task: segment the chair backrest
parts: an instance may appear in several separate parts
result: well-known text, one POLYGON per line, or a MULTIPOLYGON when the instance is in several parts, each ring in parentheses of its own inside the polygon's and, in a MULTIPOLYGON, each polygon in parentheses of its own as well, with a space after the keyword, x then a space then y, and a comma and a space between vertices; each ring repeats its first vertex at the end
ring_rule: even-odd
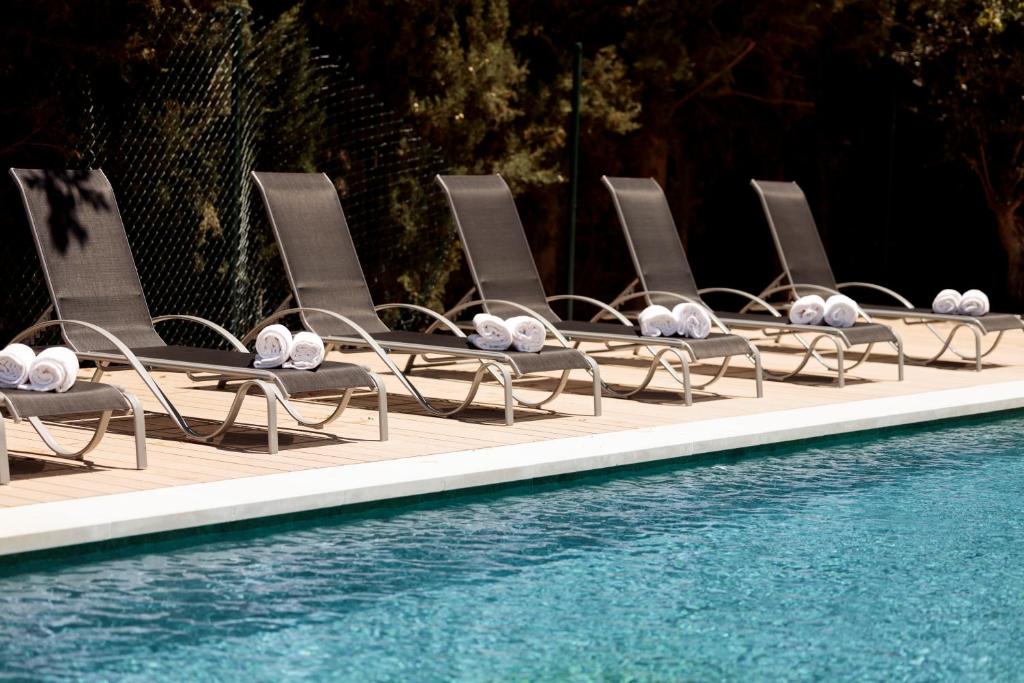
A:
MULTIPOLYGON (((777 251, 785 273, 792 285, 807 284, 835 290, 837 284, 807 200, 800 187, 794 182, 761 181, 752 179, 751 184, 758 194, 776 245, 777 251)), ((823 294, 820 290, 795 287, 793 292, 798 296, 808 294, 823 294)))
MULTIPOLYGON (((165 345, 153 326, 150 313, 111 185, 102 171, 10 169, 11 174, 20 191, 51 299, 58 318, 87 321, 108 330, 130 347, 148 347, 165 345)), ((74 326, 62 330, 65 341, 74 349, 81 352, 110 350, 110 342, 93 332, 74 326)))
MULTIPOLYGON (((383 332, 389 330, 374 310, 374 304, 359 261, 337 190, 331 180, 324 174, 252 172, 253 177, 262 195, 296 303, 300 306, 330 310, 350 318, 369 332, 383 332)), ((352 336, 351 328, 333 318, 313 313, 303 315, 303 320, 310 330, 321 336, 352 336)))
MULTIPOLYGON (((551 322, 560 320, 547 302, 545 292, 510 189, 500 175, 457 176, 439 175, 435 178, 445 192, 475 284, 481 298, 508 300, 527 307, 551 322)), ((509 317, 522 314, 520 310, 498 306, 487 306, 488 311, 496 315, 509 317)))
MULTIPOLYGON (((697 286, 668 203, 662 188, 653 178, 631 178, 602 176, 602 181, 610 192, 636 271, 644 290, 669 292, 700 300, 697 286)), ((656 295, 649 297, 650 302, 673 306, 679 301, 656 295)))

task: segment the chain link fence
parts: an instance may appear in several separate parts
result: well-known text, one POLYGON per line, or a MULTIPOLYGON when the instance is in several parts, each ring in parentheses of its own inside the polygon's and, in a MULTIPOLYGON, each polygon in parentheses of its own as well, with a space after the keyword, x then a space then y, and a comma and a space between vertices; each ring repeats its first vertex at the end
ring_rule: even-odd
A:
MULTIPOLYGON (((73 84, 78 111, 67 119, 75 123, 79 166, 104 169, 113 184, 152 313, 187 313, 213 319, 239 335, 280 305, 289 291, 261 200, 248 174, 253 170, 326 172, 336 184, 373 293, 378 301, 402 300, 438 308, 449 275, 458 265, 459 253, 444 201, 431 179, 444 168, 440 153, 421 140, 399 115, 387 109, 337 58, 313 45, 293 10, 271 20, 237 9, 213 13, 175 12, 164 23, 160 63, 122 92, 83 81, 73 84)), ((49 303, 34 256, 27 252, 12 259, 8 309, 19 313, 5 318, 8 336, 35 318, 49 303)), ((172 323, 160 331, 171 343, 217 343, 199 327, 172 323)), ((420 321, 395 319, 391 324, 412 324, 420 321)))

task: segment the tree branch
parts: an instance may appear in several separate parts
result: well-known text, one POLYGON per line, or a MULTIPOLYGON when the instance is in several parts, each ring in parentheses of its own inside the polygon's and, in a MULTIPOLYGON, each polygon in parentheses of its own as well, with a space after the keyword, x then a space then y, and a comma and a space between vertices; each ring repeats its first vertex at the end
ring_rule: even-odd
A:
POLYGON ((675 114, 681 106, 704 90, 722 77, 734 68, 753 51, 757 44, 754 40, 749 40, 744 49, 725 66, 717 72, 705 80, 695 88, 674 103, 670 111, 670 116, 675 114))

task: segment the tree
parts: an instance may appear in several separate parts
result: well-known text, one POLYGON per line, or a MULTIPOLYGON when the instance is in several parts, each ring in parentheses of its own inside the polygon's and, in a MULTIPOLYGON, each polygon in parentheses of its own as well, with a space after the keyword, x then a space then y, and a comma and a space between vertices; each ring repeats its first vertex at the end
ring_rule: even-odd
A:
POLYGON ((943 124, 949 155, 965 162, 979 182, 1008 259, 1008 284, 1011 296, 1024 301, 1024 89, 1024 3, 1019 0, 912 0, 893 6, 893 57, 911 73, 931 116, 943 124))

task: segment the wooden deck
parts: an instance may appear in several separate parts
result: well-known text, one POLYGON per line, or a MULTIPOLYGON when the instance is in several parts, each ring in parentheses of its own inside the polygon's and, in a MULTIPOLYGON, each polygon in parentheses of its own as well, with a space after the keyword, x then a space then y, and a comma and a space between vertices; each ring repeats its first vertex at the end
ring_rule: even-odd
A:
MULTIPOLYGON (((477 406, 450 420, 425 415, 392 377, 384 375, 389 387, 391 440, 378 443, 374 397, 357 397, 341 418, 323 430, 296 427, 284 411, 279 411, 280 453, 268 456, 263 428, 265 403, 259 396, 247 399, 236 427, 219 445, 186 442, 131 372, 116 372, 106 378, 135 392, 147 409, 148 470, 134 470, 134 450, 130 418, 115 419, 103 444, 90 455, 90 465, 54 459, 24 458, 18 454, 42 454, 46 450, 29 425, 7 423, 13 482, 0 488, 0 508, 293 471, 522 443, 811 406, 881 398, 1024 379, 1024 335, 1012 332, 986 361, 984 372, 974 372, 972 364, 951 361, 930 367, 907 366, 905 382, 896 382, 895 354, 888 346, 878 347, 871 360, 852 372, 844 389, 837 388, 819 366, 809 365, 802 378, 784 382, 766 381, 764 399, 755 399, 751 365, 741 358, 734 361, 727 376, 711 387, 713 393, 696 391, 693 406, 685 407, 673 381, 662 373, 652 390, 633 400, 604 399, 604 415, 593 418, 589 383, 581 372, 549 410, 517 409, 515 426, 504 426, 500 392, 493 384, 481 390, 477 406)), ((225 415, 233 394, 190 382, 181 374, 155 373, 184 415, 203 426, 203 419, 225 415)), ((425 396, 455 400, 464 394, 473 374, 465 365, 421 370, 416 381, 425 396)), ((595 353, 607 382, 623 384, 642 378, 647 362, 620 351, 595 353)), ((793 342, 758 341, 767 368, 778 370, 794 367, 801 356, 793 342)), ((94 422, 85 419, 51 423, 54 434, 67 445, 84 443, 94 422)), ((937 348, 937 342, 923 326, 896 326, 909 351, 937 348)), ((554 386, 552 377, 520 381, 518 388, 524 392, 554 386)), ((346 354, 344 359, 382 369, 371 354, 346 354)), ((704 364, 693 367, 697 383, 716 367, 704 364)), ((308 414, 329 409, 305 402, 302 409, 308 414)))

